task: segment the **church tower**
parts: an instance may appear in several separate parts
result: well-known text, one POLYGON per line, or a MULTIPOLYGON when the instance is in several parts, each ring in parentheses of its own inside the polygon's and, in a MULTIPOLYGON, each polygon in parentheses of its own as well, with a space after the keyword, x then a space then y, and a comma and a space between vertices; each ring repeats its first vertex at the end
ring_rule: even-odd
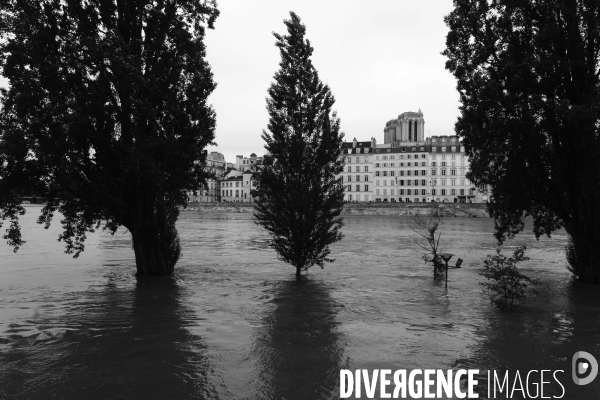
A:
POLYGON ((395 119, 388 121, 384 130, 384 143, 386 144, 390 143, 393 145, 398 142, 415 143, 425 143, 424 131, 425 133, 424 126, 425 122, 420 107, 418 112, 405 112, 401 114, 395 119))

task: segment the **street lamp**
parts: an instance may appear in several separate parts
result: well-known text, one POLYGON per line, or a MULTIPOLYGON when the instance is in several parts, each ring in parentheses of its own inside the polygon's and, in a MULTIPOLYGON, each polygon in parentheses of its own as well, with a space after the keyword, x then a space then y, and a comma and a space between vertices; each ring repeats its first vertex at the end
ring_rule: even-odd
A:
POLYGON ((431 181, 430 179, 430 184, 432 187, 432 193, 431 191, 432 197, 432 201, 434 201, 434 189, 436 185, 437 182, 436 179, 432 179, 431 181))
POLYGON ((446 289, 447 289, 448 277, 448 264, 449 260, 453 257, 453 254, 447 253, 444 253, 440 254, 440 255, 443 260, 444 260, 446 269, 445 284, 446 289))

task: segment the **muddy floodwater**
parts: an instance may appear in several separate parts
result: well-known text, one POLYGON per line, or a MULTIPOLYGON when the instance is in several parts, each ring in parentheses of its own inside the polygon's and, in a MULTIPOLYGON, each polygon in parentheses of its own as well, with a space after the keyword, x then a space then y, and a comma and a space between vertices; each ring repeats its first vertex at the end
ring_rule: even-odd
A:
MULTIPOLYGON (((566 399, 600 399, 600 377, 587 386, 575 386, 571 377, 571 358, 576 351, 586 351, 600 359, 600 289, 573 281, 565 266, 564 246, 567 239, 562 231, 537 242, 529 231, 507 245, 527 244, 529 260, 521 268, 538 281, 537 298, 511 315, 496 311, 482 293, 480 270, 487 254, 495 253, 492 219, 449 218, 442 225, 443 250, 464 259, 463 268, 450 271, 447 291, 442 280, 433 280, 430 267, 419 260, 404 216, 347 216, 343 240, 332 247, 333 264, 311 269, 302 282, 296 283, 293 269, 277 260, 267 243, 267 233, 254 224, 252 214, 182 212, 178 226, 184 253, 172 278, 136 279, 130 236, 123 231, 112 236, 104 232, 89 235, 85 252, 76 260, 65 254, 63 244, 56 241, 61 226, 56 220, 48 232, 34 222, 40 209, 32 205, 23 219, 23 236, 27 242, 16 255, 5 243, 0 246, 0 399, 338 399, 340 369, 479 369, 480 398, 487 398, 487 371, 565 370, 557 375, 564 389, 547 374, 544 396, 558 396, 566 390, 566 399)), ((529 383, 539 381, 541 376, 533 374, 529 383)))

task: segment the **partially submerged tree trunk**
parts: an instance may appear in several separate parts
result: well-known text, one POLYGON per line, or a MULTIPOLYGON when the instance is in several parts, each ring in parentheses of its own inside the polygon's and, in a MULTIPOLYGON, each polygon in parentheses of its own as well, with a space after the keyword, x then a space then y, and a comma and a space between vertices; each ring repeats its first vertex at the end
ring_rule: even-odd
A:
POLYGON ((164 205, 160 205, 154 210, 150 210, 154 213, 141 221, 143 222, 130 229, 132 236, 133 246, 135 254, 137 271, 137 276, 162 276, 171 274, 174 270, 174 267, 181 254, 179 238, 175 225, 178 214, 177 208, 168 211, 164 205))

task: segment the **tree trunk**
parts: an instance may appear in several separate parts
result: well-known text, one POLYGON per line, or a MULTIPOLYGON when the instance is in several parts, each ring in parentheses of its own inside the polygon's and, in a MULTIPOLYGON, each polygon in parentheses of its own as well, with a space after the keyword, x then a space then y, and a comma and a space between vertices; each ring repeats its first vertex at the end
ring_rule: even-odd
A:
POLYGON ((131 230, 137 270, 136 276, 162 276, 172 274, 175 265, 168 265, 167 259, 162 251, 162 246, 160 246, 157 233, 147 229, 139 228, 131 230))
POLYGON ((574 254, 574 258, 568 259, 570 266, 573 271, 581 281, 588 283, 600 284, 600 251, 600 232, 596 232, 571 234, 572 250, 574 254))
POLYGON ((151 213, 135 226, 129 229, 132 235, 133 244, 136 260, 137 276, 162 276, 171 274, 174 270, 175 265, 180 256, 180 246, 179 239, 175 225, 178 214, 178 209, 166 210, 165 205, 158 205, 151 213))

